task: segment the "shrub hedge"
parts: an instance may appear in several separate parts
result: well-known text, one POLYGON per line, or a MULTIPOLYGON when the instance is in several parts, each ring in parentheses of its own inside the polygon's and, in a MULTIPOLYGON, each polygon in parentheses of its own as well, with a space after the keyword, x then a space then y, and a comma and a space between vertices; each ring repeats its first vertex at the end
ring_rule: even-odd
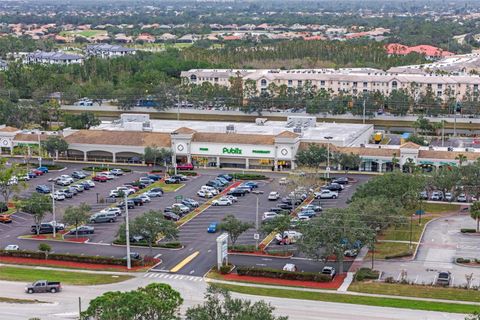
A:
POLYGON ((328 282, 332 279, 327 275, 319 273, 307 272, 293 272, 274 269, 268 268, 246 267, 237 267, 237 274, 241 276, 251 276, 272 278, 288 280, 310 281, 321 282, 328 282))
POLYGON ((228 247, 228 250, 240 252, 254 252, 255 250, 255 245, 232 245, 228 247))
MULTIPOLYGON (((65 168, 65 166, 54 164, 42 164, 42 167, 45 167, 49 169, 50 170, 60 170, 65 168)), ((35 163, 29 163, 28 166, 31 168, 35 168, 39 167, 39 165, 35 163)), ((17 165, 20 167, 27 167, 27 165, 26 163, 21 163, 17 165)))
POLYGON ((467 264, 471 262, 471 259, 459 257, 459 258, 456 259, 456 262, 459 263, 467 263, 467 264))
POLYGON ((378 279, 379 276, 379 272, 375 270, 373 270, 369 268, 361 268, 356 272, 355 276, 355 280, 358 281, 362 281, 366 279, 374 279, 374 280, 378 279))
POLYGON ((231 173, 233 174, 229 174, 235 179, 240 180, 264 180, 268 178, 265 175, 253 173, 244 173, 246 174, 240 173, 231 173))
MULTIPOLYGON (((166 248, 175 249, 182 248, 182 246, 181 242, 168 242, 164 243, 161 243, 155 244, 151 247, 158 248, 166 248)), ((141 242, 131 242, 131 245, 137 246, 141 246, 148 247, 148 244, 145 242, 139 241, 141 242)), ((116 240, 112 243, 119 245, 125 245, 125 241, 120 240, 116 240)))
POLYGON ((128 173, 132 171, 132 169, 128 168, 118 168, 113 166, 106 168, 108 167, 91 166, 86 167, 82 168, 82 170, 87 171, 91 171, 100 172, 115 168, 120 169, 125 172, 128 173))
MULTIPOLYGON (((83 263, 98 264, 115 265, 126 266, 126 260, 120 258, 116 258, 96 256, 85 256, 69 254, 64 254, 52 253, 48 255, 49 259, 53 260, 74 262, 83 263)), ((43 252, 27 251, 8 251, 0 250, 0 256, 11 257, 27 258, 38 259, 45 259, 45 255, 43 252)), ((132 260, 132 266, 143 266, 144 262, 140 260, 132 260)))
MULTIPOLYGON (((177 174, 181 174, 187 176, 197 176, 198 174, 197 172, 193 171, 186 170, 184 171, 177 170, 177 174)), ((175 173, 174 169, 170 169, 168 172, 169 175, 174 175, 175 173)))
POLYGON ((413 255, 413 252, 409 251, 405 251, 397 254, 386 256, 385 257, 386 260, 399 258, 408 257, 413 255))
POLYGON ((459 231, 461 231, 461 233, 476 233, 476 229, 468 228, 463 228, 459 231))

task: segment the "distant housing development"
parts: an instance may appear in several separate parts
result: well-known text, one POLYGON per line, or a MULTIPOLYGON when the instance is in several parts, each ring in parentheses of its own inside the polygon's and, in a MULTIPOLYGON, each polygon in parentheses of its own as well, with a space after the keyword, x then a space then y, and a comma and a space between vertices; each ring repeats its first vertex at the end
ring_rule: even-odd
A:
POLYGON ((94 45, 88 45, 85 50, 87 55, 92 56, 98 56, 104 58, 116 57, 123 56, 129 54, 135 54, 135 49, 124 47, 119 45, 101 44, 96 44, 94 45))
POLYGON ((38 51, 27 54, 24 59, 24 63, 29 64, 35 63, 48 64, 62 64, 66 65, 71 64, 78 64, 83 62, 83 56, 75 54, 69 54, 61 52, 47 52, 38 51))
POLYGON ((342 93, 356 95, 365 92, 380 92, 388 96, 393 90, 404 89, 412 95, 416 95, 430 91, 439 99, 446 99, 454 95, 459 101, 468 93, 475 93, 479 91, 480 77, 476 75, 444 75, 409 73, 395 73, 369 68, 349 69, 295 69, 291 70, 269 69, 244 70, 226 69, 194 69, 180 73, 183 81, 190 84, 201 84, 205 82, 230 87, 230 78, 241 77, 244 84, 248 81, 255 83, 258 93, 268 92, 271 85, 280 86, 285 86, 289 88, 296 88, 308 85, 317 90, 323 89, 334 94, 342 93))

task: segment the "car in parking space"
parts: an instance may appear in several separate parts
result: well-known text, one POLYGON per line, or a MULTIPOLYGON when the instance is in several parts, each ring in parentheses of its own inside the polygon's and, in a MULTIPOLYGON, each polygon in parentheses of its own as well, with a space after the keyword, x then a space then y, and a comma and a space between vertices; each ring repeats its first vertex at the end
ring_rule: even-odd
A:
POLYGON ((279 199, 280 198, 280 194, 276 191, 271 191, 273 192, 270 192, 268 196, 268 200, 273 201, 275 201, 279 199))
POLYGON ((289 263, 285 264, 285 265, 282 270, 284 271, 297 272, 297 270, 298 270, 296 265, 292 263, 289 263))
POLYGON ((198 202, 193 199, 189 198, 184 198, 186 199, 183 199, 181 203, 191 208, 195 208, 199 207, 199 202, 198 202))
POLYGON ((177 179, 179 179, 181 181, 188 181, 188 177, 186 175, 180 174, 176 174, 178 175, 173 175, 170 177, 177 179))
POLYGON ((176 221, 180 220, 181 217, 175 213, 170 211, 166 211, 166 212, 164 211, 163 215, 166 220, 171 220, 176 221))
POLYGON ((50 194, 50 197, 56 201, 61 201, 65 200, 66 197, 64 193, 60 191, 56 191, 56 192, 50 194))
POLYGON ((145 202, 142 198, 136 197, 128 199, 132 201, 133 201, 134 205, 139 206, 143 206, 145 202))
POLYGON ((273 212, 264 212, 262 216, 262 222, 263 222, 275 219, 278 215, 277 213, 273 212))
POLYGON ((133 194, 137 191, 136 190, 128 186, 120 186, 115 189, 115 190, 120 191, 121 191, 128 196, 129 195, 133 194))
POLYGON ((193 164, 189 163, 185 164, 176 164, 177 171, 178 170, 193 170, 194 168, 193 164))
POLYGON ((113 213, 118 216, 121 216, 122 214, 122 210, 120 208, 116 207, 110 207, 106 208, 100 211, 100 212, 105 213, 113 213))
POLYGON ((253 189, 258 188, 258 183, 253 181, 248 181, 242 184, 243 185, 249 186, 253 189))
POLYGON ((430 199, 433 201, 442 201, 443 199, 443 193, 440 191, 434 191, 434 193, 433 191, 430 199))
POLYGON ((88 184, 90 188, 94 188, 95 187, 95 183, 91 180, 87 180, 83 181, 84 186, 86 184, 88 184))
POLYGON ((229 206, 233 204, 231 200, 225 197, 222 197, 218 199, 212 201, 212 205, 215 206, 229 206))
POLYGON ((241 189, 247 191, 245 192, 250 193, 253 189, 254 188, 250 185, 248 185, 242 184, 238 186, 237 189, 241 189))
POLYGON ((303 201, 303 200, 299 198, 295 199, 289 197, 285 197, 283 198, 282 198, 281 202, 284 203, 298 205, 302 203, 303 201))
POLYGON ((36 192, 46 194, 50 193, 51 191, 50 187, 46 185, 39 185, 35 188, 36 192))
MULTIPOLYGON (((135 204, 134 201, 130 200, 127 200, 127 205, 128 209, 133 209, 135 208, 135 204)), ((119 208, 125 208, 125 202, 123 201, 121 202, 116 206, 119 208)))
POLYGON ((73 172, 72 172, 71 176, 74 178, 79 179, 83 179, 87 177, 87 174, 82 171, 75 171, 73 172))
POLYGON ((293 207, 291 203, 280 203, 276 205, 278 206, 277 207, 284 210, 293 210, 293 207))
POLYGON ((41 171, 44 173, 48 173, 49 171, 49 169, 45 166, 41 166, 35 169, 41 171))
POLYGON ((148 178, 154 181, 158 181, 163 178, 161 177, 163 176, 161 176, 157 174, 151 174, 151 173, 147 175, 147 179, 148 178))
POLYGON ((277 244, 281 244, 285 245, 294 243, 302 237, 302 235, 300 232, 293 230, 288 230, 283 232, 283 236, 279 233, 276 234, 275 237, 277 244))
POLYGON ((12 223, 13 219, 12 221, 11 215, 7 214, 0 214, 0 222, 5 223, 12 223))
POLYGON ((228 185, 229 183, 230 182, 226 179, 220 176, 219 176, 215 178, 215 180, 220 181, 222 183, 224 184, 222 185, 228 185))
POLYGON ((107 182, 108 180, 108 178, 102 175, 95 175, 92 179, 93 181, 102 182, 107 182))
POLYGON ((151 179, 147 177, 141 177, 137 180, 141 183, 146 185, 150 185, 150 184, 154 183, 154 180, 151 179))
POLYGON ((267 211, 277 213, 279 215, 291 214, 290 213, 291 211, 287 209, 283 209, 278 207, 273 207, 275 208, 271 208, 267 211))
POLYGON ((341 192, 344 188, 344 186, 340 184, 336 183, 331 183, 327 185, 321 188, 324 189, 328 189, 326 190, 341 192))
POLYGON ((349 181, 347 177, 337 177, 332 180, 332 183, 343 184, 341 185, 349 184, 349 181))
POLYGON ((148 195, 142 194, 138 196, 137 197, 137 198, 142 199, 143 203, 147 203, 151 202, 151 198, 148 195))
POLYGON ((288 179, 284 177, 283 177, 279 179, 279 185, 284 185, 288 184, 288 179))
POLYGON ((70 183, 74 183, 74 179, 69 175, 63 175, 59 176, 59 178, 60 180, 64 180, 70 182, 70 183))
POLYGON ((115 213, 99 212, 92 215, 89 220, 90 223, 104 223, 109 222, 111 223, 116 221, 117 216, 115 213))
POLYGON ((69 189, 61 189, 63 190, 59 190, 59 192, 62 192, 66 199, 67 198, 69 199, 72 198, 74 194, 72 192, 71 193, 69 189))
POLYGON ((55 184, 61 186, 69 186, 72 182, 69 181, 71 180, 60 179, 56 181, 55 184))
POLYGON ((19 246, 15 244, 11 244, 7 245, 4 249, 6 251, 17 251, 19 250, 19 246))
POLYGON ((68 233, 70 235, 76 235, 78 229, 78 234, 94 234, 94 227, 85 225, 83 225, 76 228, 71 229, 68 233))
POLYGON ((124 172, 123 170, 118 168, 113 168, 115 169, 111 169, 110 172, 112 174, 116 176, 121 176, 125 173, 124 172))
POLYGON ((218 222, 214 222, 212 223, 208 226, 207 231, 209 233, 216 233, 216 232, 218 228, 218 222))
POLYGON ((30 181, 31 179, 31 177, 27 174, 23 175, 20 175, 18 178, 19 181, 30 181))
MULTIPOLYGON (((140 254, 136 252, 131 252, 130 255, 130 259, 133 260, 141 260, 142 258, 140 254)), ((122 258, 125 260, 127 260, 127 256, 126 256, 122 258)))
POLYGON ((208 181, 205 185, 216 189, 223 190, 224 185, 219 181, 215 180, 212 180, 208 181))
POLYGON ((37 176, 42 176, 45 172, 42 171, 37 169, 32 169, 29 171, 33 173, 37 176))
POLYGON ((170 207, 174 210, 179 210, 180 213, 183 214, 189 213, 191 210, 191 208, 181 203, 175 203, 170 207))
POLYGON ((421 191, 419 195, 419 198, 423 200, 428 200, 429 196, 428 197, 428 192, 426 191, 421 191))
POLYGON ((332 279, 335 277, 336 273, 336 271, 334 267, 328 266, 324 266, 321 272, 321 273, 328 276, 332 279))
POLYGON ((180 179, 175 178, 171 177, 169 178, 164 180, 165 183, 168 184, 176 184, 180 183, 180 179))
POLYGON ((57 230, 61 231, 65 229, 65 224, 57 222, 53 220, 52 221, 46 222, 44 223, 48 224, 53 225, 51 226, 55 225, 56 229, 57 230))
POLYGON ((292 218, 290 226, 292 228, 296 228, 300 222, 306 222, 312 219, 306 216, 298 216, 293 218, 292 218))
MULTIPOLYGON (((53 224, 49 223, 41 223, 38 228, 39 234, 44 234, 53 233, 53 224)), ((31 227, 31 231, 33 234, 37 233, 37 227, 36 225, 32 225, 31 227)), ((56 231, 60 231, 61 226, 56 226, 56 231)))
POLYGON ((146 192, 146 194, 150 197, 160 197, 162 196, 164 192, 163 189, 159 188, 153 188, 146 192))
POLYGON ((77 195, 78 194, 78 190, 75 188, 71 186, 67 186, 66 190, 67 188, 69 191, 70 192, 74 195, 77 195))
POLYGON ((450 285, 451 281, 451 273, 448 271, 440 271, 437 276, 436 283, 437 285, 448 286, 450 285))
POLYGON ((356 257, 358 255, 359 251, 358 249, 354 248, 353 249, 349 249, 344 251, 344 256, 347 257, 356 257))
POLYGON ((315 212, 321 212, 323 210, 321 206, 317 205, 309 204, 304 206, 300 209, 303 210, 313 210, 315 212))
POLYGON ((205 186, 203 186, 199 189, 205 191, 212 193, 213 195, 217 195, 219 193, 217 189, 213 187, 204 185, 205 186))
POLYGON ((238 188, 236 188, 229 190, 227 193, 227 195, 232 195, 236 197, 238 197, 245 196, 247 192, 246 190, 238 188))
MULTIPOLYGON (((26 174, 30 179, 35 178, 37 178, 37 174, 36 174, 30 170, 30 172, 29 170, 26 174)), ((49 181, 51 181, 50 178, 49 181)))
POLYGON ((79 193, 84 191, 86 189, 82 186, 84 185, 78 184, 74 185, 71 186, 76 189, 79 193))
POLYGON ((310 218, 312 218, 316 216, 316 212, 312 210, 301 210, 298 214, 298 216, 306 216, 310 218))
POLYGON ((467 202, 467 198, 466 194, 463 193, 461 194, 457 197, 457 202, 467 202))
POLYGON ((211 193, 211 192, 203 190, 199 190, 198 192, 197 190, 197 194, 199 197, 206 198, 211 198, 215 196, 211 193))
POLYGON ((230 182, 231 180, 232 182, 233 178, 231 175, 227 174, 221 174, 217 176, 220 177, 230 182))
POLYGON ((338 192, 335 192, 330 190, 324 189, 319 192, 315 192, 315 198, 318 199, 334 199, 338 198, 338 192))
POLYGON ((103 176, 107 178, 109 180, 113 180, 115 178, 115 174, 114 176, 110 171, 105 171, 103 172, 99 172, 97 175, 103 176))
POLYGON ((238 201, 238 198, 232 195, 227 195, 224 197, 232 201, 232 203, 234 203, 238 201))
POLYGON ((454 198, 452 193, 448 192, 446 193, 445 194, 445 201, 449 201, 449 202, 453 201, 454 198))

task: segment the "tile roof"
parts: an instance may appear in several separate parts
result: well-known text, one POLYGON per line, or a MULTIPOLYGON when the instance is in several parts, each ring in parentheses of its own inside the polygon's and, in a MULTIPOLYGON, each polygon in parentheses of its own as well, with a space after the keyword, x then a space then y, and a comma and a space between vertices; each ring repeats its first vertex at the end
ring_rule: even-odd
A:
POLYGON ((79 130, 66 137, 65 139, 68 143, 87 144, 110 145, 144 146, 143 147, 155 145, 159 147, 170 147, 171 143, 170 134, 166 133, 152 132, 128 131, 118 131, 96 130, 79 130))
POLYGON ((416 144, 412 142, 407 142, 401 145, 400 146, 401 149, 405 149, 403 148, 410 149, 420 149, 420 145, 416 144))
POLYGON ((20 129, 14 127, 8 126, 6 126, 2 128, 1 127, 0 132, 16 132, 20 130, 20 129))
MULTIPOLYGON (((38 142, 38 137, 39 135, 35 133, 31 134, 32 133, 19 133, 15 135, 14 140, 15 141, 23 141, 38 142)), ((48 135, 44 134, 40 134, 40 140, 43 141, 47 139, 48 135)))
POLYGON ((275 137, 274 135, 261 135, 251 134, 219 133, 202 133, 198 132, 193 135, 192 141, 199 142, 222 143, 250 144, 254 144, 273 145, 275 137))
POLYGON ((419 158, 435 159, 456 160, 456 157, 461 154, 465 156, 466 156, 467 160, 476 160, 480 158, 480 153, 468 152, 458 152, 446 151, 426 150, 420 150, 419 153, 419 158))
POLYGON ((275 137, 286 138, 295 138, 299 137, 299 135, 293 132, 287 130, 283 131, 275 137))
POLYGON ((172 133, 187 134, 191 134, 196 132, 198 132, 190 128, 186 127, 181 127, 179 128, 172 132, 172 133))
POLYGON ((444 57, 454 55, 454 53, 448 51, 444 51, 443 49, 436 47, 428 45, 420 45, 411 47, 407 46, 397 43, 392 43, 387 45, 386 46, 386 50, 388 54, 406 55, 410 53, 414 52, 428 56, 433 57, 444 57))

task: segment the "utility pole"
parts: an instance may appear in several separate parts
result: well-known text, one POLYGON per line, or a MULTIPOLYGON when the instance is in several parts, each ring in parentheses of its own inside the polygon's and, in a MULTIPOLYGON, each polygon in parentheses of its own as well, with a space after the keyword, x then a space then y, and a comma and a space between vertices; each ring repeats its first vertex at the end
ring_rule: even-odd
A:
MULTIPOLYGON (((255 229, 256 235, 258 234, 259 230, 259 195, 265 193, 262 191, 253 191, 253 192, 256 196, 256 214, 255 225, 255 229)), ((255 237, 256 245, 256 250, 258 250, 258 246, 259 238, 257 237, 255 237)))
POLYGON ((364 98, 363 103, 363 124, 365 124, 366 108, 366 101, 364 98))
POLYGON ((441 121, 442 125, 442 139, 441 144, 443 148, 444 146, 444 139, 445 141, 444 137, 444 133, 445 121, 443 120, 441 121))
POLYGON ((55 195, 54 197, 55 189, 55 185, 56 184, 52 183, 52 205, 53 223, 53 237, 55 240, 56 236, 56 220, 55 203, 55 195))
POLYGON ((177 97, 177 121, 179 120, 179 116, 180 112, 179 114, 180 104, 180 95, 178 92, 177 97))
POLYGON ((330 140, 334 138, 331 136, 326 136, 323 138, 327 140, 327 163, 326 174, 328 180, 330 177, 330 140))
POLYGON ((127 269, 130 270, 131 268, 131 264, 130 247, 129 228, 129 215, 128 204, 127 202, 128 200, 126 192, 124 195, 125 215, 125 222, 126 226, 125 230, 126 236, 127 259, 127 269))

